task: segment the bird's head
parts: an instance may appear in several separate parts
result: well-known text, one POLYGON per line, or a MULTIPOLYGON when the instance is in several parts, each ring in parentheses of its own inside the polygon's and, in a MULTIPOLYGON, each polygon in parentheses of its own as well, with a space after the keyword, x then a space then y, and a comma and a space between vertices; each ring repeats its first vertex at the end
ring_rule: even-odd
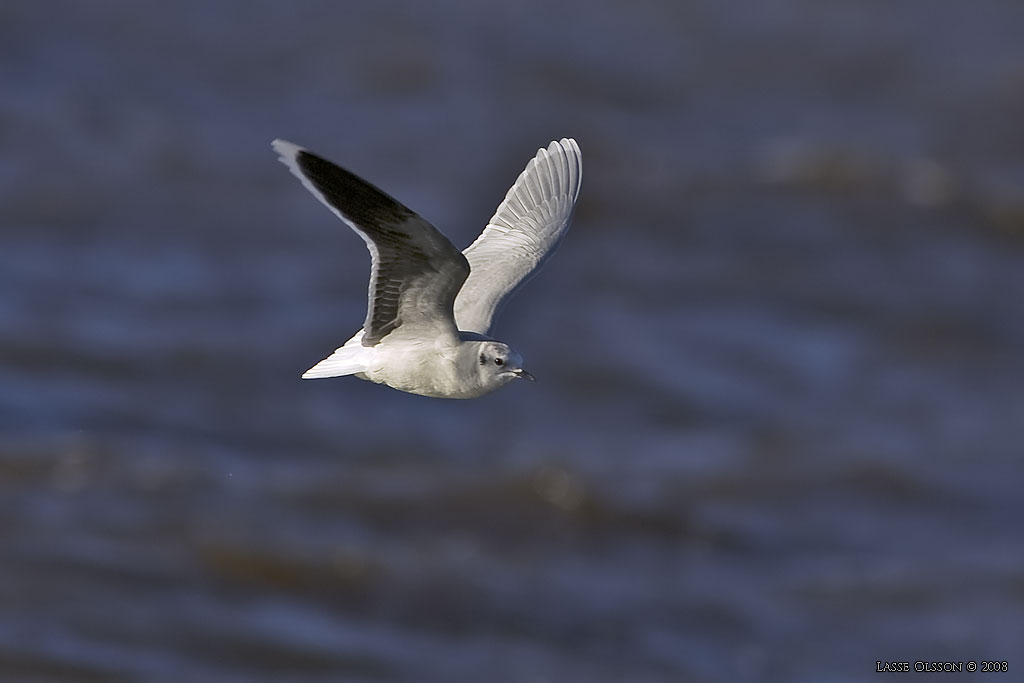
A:
POLYGON ((480 380, 484 385, 496 388, 516 379, 526 379, 534 382, 534 377, 522 367, 523 362, 520 354, 513 350, 506 344, 495 341, 479 342, 477 358, 477 370, 480 380))

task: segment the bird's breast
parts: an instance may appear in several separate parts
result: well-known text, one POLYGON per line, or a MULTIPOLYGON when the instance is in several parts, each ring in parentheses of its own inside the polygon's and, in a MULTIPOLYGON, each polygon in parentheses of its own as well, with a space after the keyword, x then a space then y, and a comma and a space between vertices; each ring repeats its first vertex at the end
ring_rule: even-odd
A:
POLYGON ((458 351, 423 346, 389 349, 383 343, 377 352, 375 361, 366 374, 371 380, 405 392, 440 398, 474 398, 487 392, 477 384, 476 373, 460 370, 458 351))

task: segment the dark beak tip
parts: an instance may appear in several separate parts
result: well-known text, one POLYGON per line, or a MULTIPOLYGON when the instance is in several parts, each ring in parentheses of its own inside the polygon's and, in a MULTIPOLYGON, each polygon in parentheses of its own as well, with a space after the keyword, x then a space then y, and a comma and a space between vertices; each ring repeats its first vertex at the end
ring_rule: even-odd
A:
POLYGON ((525 370, 520 369, 517 374, 519 378, 526 379, 532 382, 536 381, 535 377, 530 373, 525 370))

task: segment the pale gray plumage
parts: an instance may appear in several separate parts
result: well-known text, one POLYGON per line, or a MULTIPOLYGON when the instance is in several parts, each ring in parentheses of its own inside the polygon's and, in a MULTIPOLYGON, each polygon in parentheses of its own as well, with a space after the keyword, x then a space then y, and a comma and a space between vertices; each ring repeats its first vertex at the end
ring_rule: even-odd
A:
POLYGON ((302 375, 305 379, 353 374, 404 391, 435 397, 472 398, 490 392, 516 378, 533 379, 522 367, 522 357, 503 343, 487 338, 497 307, 541 265, 568 229, 581 180, 581 154, 575 140, 563 139, 539 150, 515 183, 481 235, 462 254, 428 222, 386 194, 355 175, 292 143, 275 139, 273 146, 282 161, 307 189, 365 240, 372 259, 368 308, 364 326, 346 344, 302 375))
POLYGON ((574 139, 562 139, 540 150, 517 179, 479 237, 463 252, 470 263, 470 274, 455 300, 455 319, 459 329, 488 335, 497 308, 531 276, 555 249, 569 227, 581 182, 581 152, 574 139))

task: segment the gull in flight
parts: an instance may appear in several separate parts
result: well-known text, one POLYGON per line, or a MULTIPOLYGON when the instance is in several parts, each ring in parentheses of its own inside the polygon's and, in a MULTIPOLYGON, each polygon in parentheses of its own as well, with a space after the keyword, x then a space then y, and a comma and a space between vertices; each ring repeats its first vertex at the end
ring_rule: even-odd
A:
POLYGON ((365 241, 372 258, 367 314, 362 328, 343 345, 303 374, 304 379, 352 375, 403 391, 432 397, 469 399, 482 396, 518 378, 534 379, 522 366, 522 356, 507 345, 488 336, 497 308, 549 257, 569 228, 581 181, 581 152, 575 140, 564 138, 540 149, 522 172, 479 237, 461 253, 429 222, 369 183, 321 157, 285 140, 271 143, 281 160, 306 188, 365 241))

